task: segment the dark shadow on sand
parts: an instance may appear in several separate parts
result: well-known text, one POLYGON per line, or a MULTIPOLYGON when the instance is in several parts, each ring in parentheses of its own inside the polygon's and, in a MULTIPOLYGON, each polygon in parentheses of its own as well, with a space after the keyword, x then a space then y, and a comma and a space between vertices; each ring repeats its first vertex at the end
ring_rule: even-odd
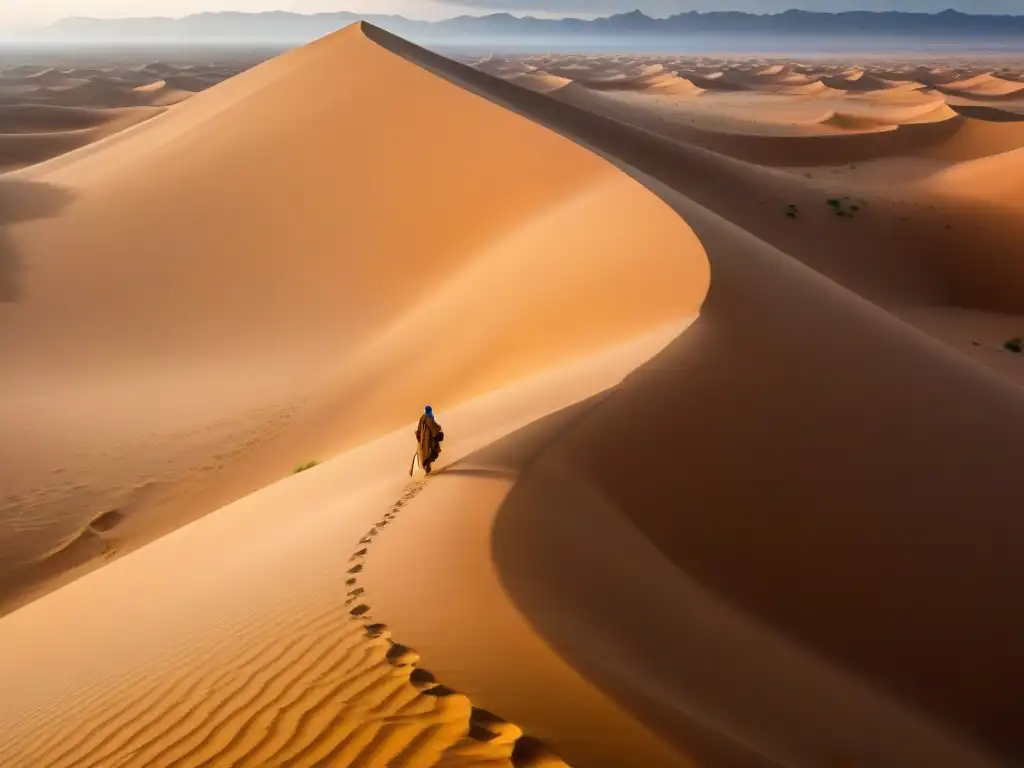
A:
POLYGON ((8 228, 19 223, 55 216, 72 201, 73 195, 67 190, 48 184, 0 177, 0 302, 15 302, 22 296, 24 263, 14 244, 8 228))

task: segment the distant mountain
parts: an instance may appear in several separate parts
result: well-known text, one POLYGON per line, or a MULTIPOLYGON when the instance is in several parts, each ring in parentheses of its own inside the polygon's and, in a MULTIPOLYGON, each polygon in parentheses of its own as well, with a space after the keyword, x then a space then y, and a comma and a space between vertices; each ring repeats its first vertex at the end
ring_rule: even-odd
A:
POLYGON ((418 42, 456 42, 464 38, 509 41, 526 38, 564 39, 599 38, 604 39, 677 38, 708 33, 763 36, 892 36, 947 40, 1024 38, 1024 16, 972 15, 950 10, 935 14, 892 12, 859 12, 823 13, 792 10, 777 14, 757 15, 739 12, 688 12, 665 18, 653 18, 637 11, 590 20, 518 17, 503 13, 480 16, 462 16, 435 22, 417 21, 394 15, 362 15, 345 12, 307 15, 285 12, 249 13, 225 12, 205 13, 179 18, 139 18, 117 19, 69 18, 36 31, 32 39, 68 42, 258 42, 296 44, 308 42, 361 19, 418 42))

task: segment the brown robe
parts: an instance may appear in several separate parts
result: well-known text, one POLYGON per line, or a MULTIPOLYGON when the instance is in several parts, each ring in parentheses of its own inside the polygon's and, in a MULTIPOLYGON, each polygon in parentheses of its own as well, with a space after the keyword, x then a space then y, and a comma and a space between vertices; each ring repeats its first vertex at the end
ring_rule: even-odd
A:
POLYGON ((425 468, 427 464, 433 463, 437 458, 440 452, 438 436, 442 434, 442 428, 435 420, 423 414, 420 418, 415 434, 418 442, 418 455, 420 466, 425 468))

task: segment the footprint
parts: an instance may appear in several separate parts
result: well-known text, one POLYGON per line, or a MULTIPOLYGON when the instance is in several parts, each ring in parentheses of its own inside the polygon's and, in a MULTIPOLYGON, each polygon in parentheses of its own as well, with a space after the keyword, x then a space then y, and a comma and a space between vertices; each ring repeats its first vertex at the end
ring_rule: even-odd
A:
POLYGON ((433 686, 425 689, 422 692, 426 695, 432 696, 440 698, 457 695, 457 691, 442 684, 437 684, 433 686))
POLYGON ((482 742, 492 743, 513 744, 523 736, 522 729, 511 723, 486 710, 475 707, 471 710, 469 736, 475 740, 482 742))
POLYGON ((125 518, 124 514, 115 509, 103 513, 94 518, 89 524, 89 528, 98 533, 103 533, 111 531, 121 523, 125 518))
POLYGON ((557 766, 565 766, 566 764, 549 751, 540 741, 534 738, 523 736, 516 741, 511 756, 511 763, 516 768, 545 768, 557 766))
POLYGON ((434 687, 437 683, 436 678, 433 674, 427 670, 418 667, 413 669, 410 675, 410 683, 420 690, 423 690, 434 687))
POLYGON ((386 658, 392 665, 397 667, 414 665, 421 658, 417 651, 400 644, 393 644, 387 654, 386 658))
MULTIPOLYGON (((370 618, 371 607, 361 602, 349 610, 350 615, 365 622, 364 629, 366 636, 378 643, 387 643, 386 661, 397 668, 408 668, 408 683, 425 695, 441 699, 436 706, 451 716, 469 717, 468 736, 476 742, 503 746, 507 750, 511 745, 511 763, 514 768, 566 768, 566 764, 549 751, 538 739, 524 736, 521 728, 486 710, 474 707, 468 697, 439 682, 432 673, 416 666, 420 659, 419 653, 413 649, 391 640, 391 633, 385 624, 372 622, 370 618)), ((423 485, 417 485, 409 490, 358 543, 370 545, 373 538, 398 514, 399 510, 420 491, 423 485)), ((344 604, 346 608, 358 602, 365 592, 353 575, 363 572, 363 563, 357 562, 346 571, 350 576, 345 583, 350 589, 344 604)), ((367 557, 369 547, 365 546, 351 555, 349 563, 367 557)))

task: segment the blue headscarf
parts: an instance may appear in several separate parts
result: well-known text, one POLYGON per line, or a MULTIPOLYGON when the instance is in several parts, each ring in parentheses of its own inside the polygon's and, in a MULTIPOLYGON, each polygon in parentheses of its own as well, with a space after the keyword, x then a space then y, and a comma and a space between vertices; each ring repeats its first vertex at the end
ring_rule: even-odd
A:
POLYGON ((433 410, 431 406, 427 405, 426 407, 425 405, 425 415, 432 419, 434 418, 433 410))

